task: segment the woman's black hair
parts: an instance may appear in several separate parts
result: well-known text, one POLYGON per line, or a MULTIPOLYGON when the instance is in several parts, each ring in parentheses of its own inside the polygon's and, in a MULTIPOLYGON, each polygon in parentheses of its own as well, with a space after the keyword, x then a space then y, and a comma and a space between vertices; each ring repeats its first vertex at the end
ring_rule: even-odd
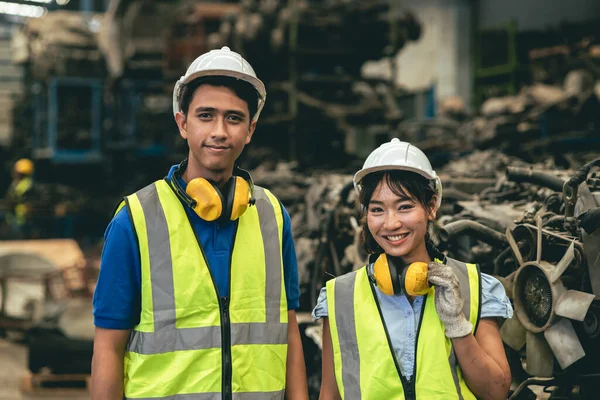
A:
POLYGON ((219 87, 226 87, 232 90, 238 97, 246 102, 248 106, 250 120, 252 120, 257 111, 259 95, 255 88, 248 82, 231 77, 223 76, 206 76, 194 80, 184 85, 182 89, 180 102, 182 111, 186 116, 190 108, 189 107, 196 89, 202 85, 209 85, 219 87))
MULTIPOLYGON (((362 208, 363 214, 361 221, 362 230, 361 235, 365 250, 369 254, 374 254, 381 253, 382 249, 376 241, 369 230, 367 222, 367 209, 375 190, 380 182, 385 182, 392 192, 400 197, 410 198, 422 205, 426 212, 431 216, 435 203, 436 191, 434 182, 415 172, 400 170, 388 170, 371 173, 365 176, 360 183, 361 188, 359 194, 358 200, 362 208)), ((437 251, 431 239, 429 233, 427 233, 425 239, 428 247, 437 251)), ((430 227, 431 220, 428 225, 428 232, 430 227)))

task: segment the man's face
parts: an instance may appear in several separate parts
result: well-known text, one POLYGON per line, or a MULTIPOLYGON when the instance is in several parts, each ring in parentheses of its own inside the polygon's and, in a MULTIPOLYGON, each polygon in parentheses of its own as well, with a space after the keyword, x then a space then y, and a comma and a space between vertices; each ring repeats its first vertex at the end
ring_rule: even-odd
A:
POLYGON ((201 176, 218 182, 230 177, 235 162, 244 148, 250 141, 256 125, 256 121, 250 121, 249 111, 247 103, 236 95, 234 91, 226 87, 216 86, 205 84, 197 88, 190 103, 187 116, 180 112, 176 114, 176 120, 182 137, 187 140, 190 150, 188 167, 194 176, 201 176))

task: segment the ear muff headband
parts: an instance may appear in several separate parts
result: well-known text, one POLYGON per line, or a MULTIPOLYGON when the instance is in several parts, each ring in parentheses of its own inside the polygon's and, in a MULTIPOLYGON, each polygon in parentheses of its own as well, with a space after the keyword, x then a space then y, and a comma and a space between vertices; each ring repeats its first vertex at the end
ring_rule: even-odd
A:
POLYGON ((178 167, 174 173, 172 179, 168 180, 170 185, 178 196, 204 220, 208 221, 223 220, 236 220, 245 212, 249 205, 255 204, 252 197, 253 189, 253 182, 249 173, 241 168, 236 167, 235 174, 226 185, 226 199, 223 195, 220 190, 209 181, 203 178, 196 178, 188 182, 185 192, 180 185, 177 178, 181 173, 180 171, 187 166, 187 158, 178 167))
POLYGON ((400 294, 403 290, 406 295, 417 296, 426 294, 429 290, 429 285, 427 278, 428 264, 424 262, 415 262, 411 264, 406 268, 399 265, 395 265, 396 262, 385 254, 381 254, 374 263, 373 272, 373 276, 378 287, 385 295, 390 295, 400 294), (400 275, 399 271, 402 271, 400 275))

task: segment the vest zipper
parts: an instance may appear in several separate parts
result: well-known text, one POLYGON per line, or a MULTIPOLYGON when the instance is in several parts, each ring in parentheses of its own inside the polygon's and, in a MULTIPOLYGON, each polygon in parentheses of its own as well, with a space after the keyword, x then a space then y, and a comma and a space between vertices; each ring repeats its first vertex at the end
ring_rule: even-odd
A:
POLYGON ((236 219, 234 228, 233 241, 229 263, 229 297, 221 297, 212 272, 197 233, 189 216, 186 211, 186 216, 194 234, 197 243, 209 272, 217 297, 220 314, 222 345, 221 343, 222 357, 222 400, 232 400, 232 394, 231 339, 231 333, 229 307, 231 292, 231 267, 233 252, 238 226, 238 222, 236 219))
POLYGON ((225 400, 232 400, 232 371, 231 348, 231 324, 229 312, 229 306, 232 295, 231 288, 231 283, 232 261, 235 244, 235 239, 237 235, 237 231, 239 226, 239 220, 236 219, 234 228, 233 239, 228 268, 228 275, 229 297, 223 297, 221 302, 222 304, 222 342, 223 364, 222 374, 223 376, 223 389, 222 398, 225 400))
POLYGON ((419 338, 425 310, 428 295, 424 295, 423 303, 421 307, 419 323, 417 329, 415 341, 415 345, 414 354, 415 352, 414 370, 411 388, 412 394, 416 400, 416 385, 417 363, 418 359, 417 354, 419 338))
MULTIPOLYGON (((384 330, 389 348, 399 377, 403 388, 405 400, 415 400, 414 391, 414 382, 417 379, 413 379, 413 384, 406 379, 402 374, 398 363, 396 357, 395 352, 393 348, 388 330, 384 320, 379 302, 373 284, 370 280, 369 283, 379 314, 384 330)), ((415 358, 415 367, 416 365, 416 356, 415 358)), ((415 370, 416 373, 416 367, 415 370)))
POLYGON ((415 400, 416 398, 414 394, 414 385, 416 380, 414 376, 413 377, 412 381, 410 381, 404 377, 405 376, 400 375, 402 383, 404 390, 404 398, 407 400, 415 400))
POLYGON ((222 387, 223 389, 222 398, 228 400, 232 399, 232 390, 231 386, 232 382, 231 349, 231 332, 230 327, 229 304, 229 297, 221 297, 222 311, 222 361, 223 365, 222 370, 222 387))

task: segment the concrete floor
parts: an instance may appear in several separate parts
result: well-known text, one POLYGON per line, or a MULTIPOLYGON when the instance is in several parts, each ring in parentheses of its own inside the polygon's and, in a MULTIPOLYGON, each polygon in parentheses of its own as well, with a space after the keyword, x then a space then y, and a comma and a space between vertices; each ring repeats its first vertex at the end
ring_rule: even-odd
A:
MULTIPOLYGON (((0 400, 33 400, 37 399, 58 400, 89 400, 91 395, 82 389, 76 393, 66 393, 64 390, 60 393, 50 394, 29 394, 21 392, 20 387, 22 378, 27 374, 27 350, 23 345, 17 344, 11 341, 0 339, 0 400)), ((52 391, 47 392, 52 393, 52 391)))

